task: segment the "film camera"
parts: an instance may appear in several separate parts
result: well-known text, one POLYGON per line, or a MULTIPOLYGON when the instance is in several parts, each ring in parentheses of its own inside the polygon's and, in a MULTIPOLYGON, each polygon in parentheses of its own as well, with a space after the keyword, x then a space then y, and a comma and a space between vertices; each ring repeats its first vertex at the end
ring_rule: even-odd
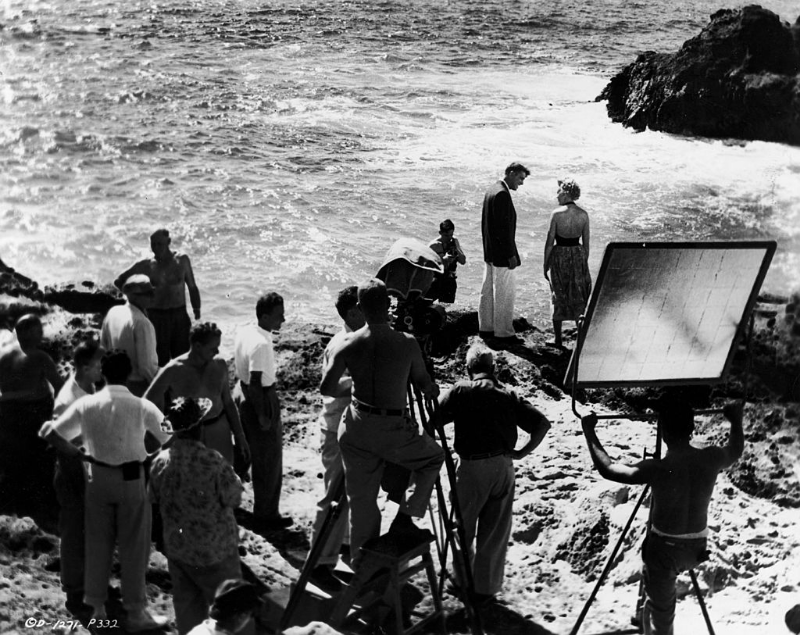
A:
POLYGON ((390 295, 395 301, 392 308, 393 329, 409 333, 422 340, 443 327, 446 316, 444 308, 426 297, 436 274, 443 274, 443 264, 441 258, 426 245, 417 239, 409 238, 400 238, 390 247, 376 276, 384 282, 390 295))

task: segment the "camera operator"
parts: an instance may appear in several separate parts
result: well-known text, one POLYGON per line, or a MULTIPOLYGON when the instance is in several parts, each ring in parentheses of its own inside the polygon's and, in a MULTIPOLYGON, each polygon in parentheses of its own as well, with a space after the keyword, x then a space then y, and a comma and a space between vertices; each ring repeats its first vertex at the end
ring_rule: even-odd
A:
POLYGON ((439 230, 439 237, 435 239, 428 245, 432 251, 441 257, 444 269, 443 274, 434 274, 434 281, 427 295, 430 299, 449 304, 454 302, 457 288, 456 277, 456 271, 458 264, 466 264, 466 257, 458 240, 454 235, 455 225, 449 218, 440 223, 439 230))
POLYGON ((615 463, 602 446, 596 434, 597 416, 593 413, 582 418, 582 424, 594 465, 602 476, 610 480, 627 484, 649 484, 652 489, 651 529, 643 546, 645 592, 647 596, 642 616, 645 634, 672 635, 676 598, 676 577, 680 571, 690 569, 708 558, 707 545, 707 511, 718 473, 733 464, 743 453, 744 439, 742 424, 743 401, 727 404, 723 412, 731 424, 729 441, 724 447, 712 446, 699 449, 690 443, 694 428, 693 412, 684 399, 674 398, 659 408, 659 425, 668 448, 664 458, 647 459, 633 464, 615 463))
POLYGON ((338 381, 346 369, 352 377, 352 398, 340 425, 339 443, 345 470, 345 486, 350 507, 351 541, 354 569, 360 562, 360 547, 370 539, 380 536, 381 515, 376 501, 386 461, 414 471, 415 491, 402 503, 389 533, 422 537, 410 518, 424 515, 444 458, 442 450, 429 435, 421 434, 409 415, 406 405, 409 379, 427 397, 437 397, 439 390, 426 370, 418 343, 413 336, 395 331, 389 324, 389 298, 386 286, 381 280, 373 279, 358 288, 358 302, 367 324, 346 337, 331 351, 330 360, 324 371, 320 389, 323 396, 338 397, 347 394, 338 381))

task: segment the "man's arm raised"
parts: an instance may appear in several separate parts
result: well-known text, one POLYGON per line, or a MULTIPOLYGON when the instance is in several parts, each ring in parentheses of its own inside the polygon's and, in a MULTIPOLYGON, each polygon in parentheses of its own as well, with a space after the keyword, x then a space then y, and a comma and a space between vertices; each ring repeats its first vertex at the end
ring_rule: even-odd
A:
POLYGON ((652 460, 645 460, 631 465, 613 461, 600 442, 596 434, 595 428, 598 420, 594 412, 582 418, 582 426, 593 462, 598 471, 603 477, 613 481, 628 484, 642 484, 651 482, 657 473, 658 463, 652 460))
POLYGON ((137 262, 119 275, 114 281, 113 284, 117 289, 121 290, 124 283, 131 275, 143 273, 146 275, 149 273, 148 260, 137 262))

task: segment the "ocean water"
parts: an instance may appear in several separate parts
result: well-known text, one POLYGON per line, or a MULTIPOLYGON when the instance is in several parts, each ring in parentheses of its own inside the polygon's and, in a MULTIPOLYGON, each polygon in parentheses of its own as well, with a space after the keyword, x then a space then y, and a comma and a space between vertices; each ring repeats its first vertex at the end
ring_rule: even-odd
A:
MULTIPOLYGON (((595 273, 609 241, 776 239, 780 245, 763 289, 781 294, 800 286, 800 148, 771 143, 739 143, 627 130, 607 119, 604 104, 593 101, 613 74, 645 50, 673 51, 700 30, 721 4, 708 0, 564 0, 332 0, 299 4, 285 1, 5 0, 0 13, 0 259, 45 284, 88 279, 105 283, 148 252, 148 235, 159 226, 170 229, 175 247, 190 254, 203 298, 204 317, 223 325, 223 347, 231 346, 233 325, 251 319, 257 294, 274 289, 285 295, 289 320, 335 322, 332 302, 339 288, 374 275, 388 247, 399 237, 435 238, 440 220, 452 218, 469 262, 459 269, 458 307, 476 307, 481 277, 480 209, 484 190, 513 159, 525 163, 533 173, 515 195, 522 266, 518 276, 518 313, 537 323, 548 320, 548 295, 541 272, 543 245, 560 175, 573 175, 580 185, 592 225, 591 266, 595 273)), ((760 3, 791 23, 797 18, 797 0, 767 0, 760 3)))

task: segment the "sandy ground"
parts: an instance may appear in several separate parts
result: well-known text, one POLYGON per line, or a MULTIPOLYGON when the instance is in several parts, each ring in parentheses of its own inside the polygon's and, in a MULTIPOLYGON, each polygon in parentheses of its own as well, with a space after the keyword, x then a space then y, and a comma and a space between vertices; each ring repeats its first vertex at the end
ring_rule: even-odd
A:
MULTIPOLYGON (((486 633, 565 634, 571 631, 642 490, 603 481, 593 470, 571 399, 562 391, 561 378, 569 355, 546 346, 547 331, 523 322, 518 325, 526 345, 497 353, 498 376, 538 406, 554 423, 549 436, 533 454, 518 462, 514 525, 507 562, 505 589, 498 602, 481 611, 486 633)), ((786 305, 778 302, 764 309, 749 380, 745 429, 748 446, 744 458, 728 472, 720 476, 710 511, 711 559, 696 570, 716 632, 731 635, 758 635, 787 632, 783 614, 800 600, 800 429, 796 388, 797 340, 781 321, 786 305)), ((259 536, 247 527, 252 498, 248 484, 241 519, 242 556, 277 601, 296 578, 309 547, 308 536, 322 488, 321 467, 318 454, 319 360, 325 344, 338 326, 287 325, 278 342, 285 430, 283 511, 296 521, 289 530, 259 536)), ((59 539, 38 529, 31 519, 0 515, 0 632, 32 633, 67 632, 73 619, 64 608, 57 571, 48 571, 59 539)), ((608 576, 589 612, 580 633, 614 632, 630 628, 640 582, 640 548, 648 511, 646 503, 639 511, 608 576)), ((452 315, 445 332, 434 342, 433 357, 437 379, 443 388, 464 376, 463 355, 478 329, 475 314, 452 315)), ((654 448, 656 433, 652 423, 622 419, 600 423, 599 434, 612 456, 633 461, 654 448)), ((653 395, 648 391, 597 391, 581 394, 580 413, 629 411, 653 395)), ((147 577, 151 609, 172 616, 169 578, 163 556, 153 552, 147 577)), ((682 575, 675 633, 690 634, 707 632, 687 578, 682 575)), ((720 407, 727 398, 741 396, 745 358, 741 354, 728 383, 703 395, 708 406, 720 407)), ((721 442, 727 438, 728 425, 719 414, 699 416, 697 442, 721 442)), ((469 633, 461 604, 445 594, 448 633, 469 633)), ((430 591, 420 575, 404 591, 404 598, 424 611, 431 607, 430 591)), ((96 317, 76 318, 57 314, 50 318, 47 334, 59 333, 67 320, 79 332, 96 324, 96 317)), ((62 335, 50 347, 55 356, 68 347, 70 339, 62 335)), ((394 505, 386 502, 384 520, 388 522, 394 514, 394 505)), ((297 623, 315 617, 298 614, 297 623)), ((111 610, 112 617, 119 612, 118 602, 111 610)))

